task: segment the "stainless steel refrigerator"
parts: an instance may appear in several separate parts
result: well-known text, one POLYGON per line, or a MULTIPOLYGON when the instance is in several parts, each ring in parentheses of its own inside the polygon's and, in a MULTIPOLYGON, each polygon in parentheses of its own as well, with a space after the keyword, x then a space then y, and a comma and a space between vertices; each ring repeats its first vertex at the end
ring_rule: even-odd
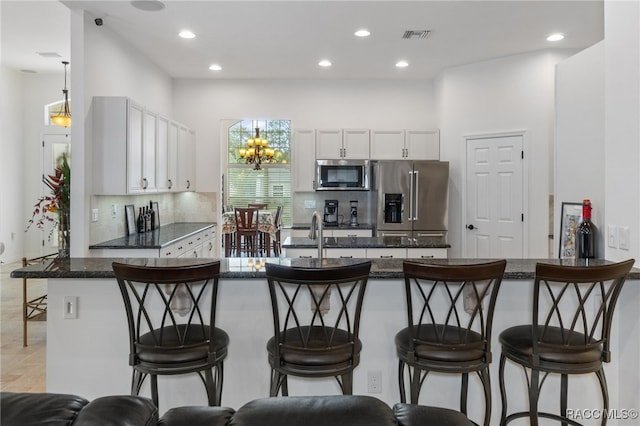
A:
POLYGON ((425 236, 439 236, 446 239, 448 224, 447 212, 448 206, 448 187, 449 163, 440 161, 379 161, 374 164, 374 185, 377 192, 377 236, 389 235, 404 236, 414 238, 425 236))

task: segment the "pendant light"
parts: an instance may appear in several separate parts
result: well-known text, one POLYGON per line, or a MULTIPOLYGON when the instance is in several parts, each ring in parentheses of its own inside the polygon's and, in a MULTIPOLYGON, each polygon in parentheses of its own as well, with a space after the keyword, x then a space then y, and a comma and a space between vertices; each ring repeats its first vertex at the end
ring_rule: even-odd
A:
POLYGON ((68 97, 67 80, 67 67, 69 63, 68 61, 62 61, 65 70, 64 85, 63 93, 64 97, 64 102, 59 111, 51 115, 51 121, 56 125, 65 127, 69 127, 71 124, 71 116, 68 97))

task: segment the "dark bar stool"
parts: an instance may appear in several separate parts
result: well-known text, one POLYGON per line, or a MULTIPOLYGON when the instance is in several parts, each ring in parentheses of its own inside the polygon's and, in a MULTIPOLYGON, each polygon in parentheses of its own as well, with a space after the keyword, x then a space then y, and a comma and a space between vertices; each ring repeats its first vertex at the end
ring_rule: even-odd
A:
POLYGON ((273 241, 273 248, 275 256, 280 256, 281 252, 281 241, 282 221, 282 217, 283 205, 278 205, 276 211, 274 218, 275 234, 275 238, 273 241))
POLYGON ((255 257, 257 253, 258 225, 258 220, 257 215, 258 209, 254 208, 235 208, 236 226, 236 231, 235 235, 236 243, 236 256, 241 257, 243 253, 251 257, 255 257))
POLYGON ((181 374, 196 372, 204 383, 207 392, 209 405, 220 405, 223 379, 223 361, 227 354, 229 338, 226 332, 215 327, 215 317, 220 261, 184 266, 145 266, 131 265, 114 262, 112 266, 123 298, 128 322, 130 350, 129 363, 133 368, 131 395, 138 395, 146 376, 150 375, 152 400, 158 406, 157 376, 181 374), (204 296, 209 289, 212 296, 204 296), (210 309, 210 313, 205 312, 206 307, 210 309))
POLYGON ((314 377, 335 377, 344 395, 352 395, 353 371, 359 363, 362 344, 359 338, 360 314, 371 265, 370 261, 345 266, 321 268, 309 268, 291 267, 267 263, 266 270, 273 312, 274 336, 266 343, 271 371, 270 397, 277 396, 281 390, 283 396, 288 396, 287 376, 314 377))
MULTIPOLYGON (((604 413, 609 408, 609 400, 603 362, 610 362, 610 337, 614 308, 627 275, 634 263, 634 260, 599 266, 566 266, 537 263, 533 297, 533 316, 531 324, 510 327, 499 335, 502 348, 499 373, 502 402, 501 425, 505 425, 516 418, 529 417, 529 425, 537 426, 539 417, 557 420, 564 424, 581 425, 575 421, 567 418, 568 375, 575 374, 595 373, 600 383, 604 404, 604 413), (531 372, 528 378, 529 411, 513 413, 507 416, 507 399, 504 378, 506 358, 531 372), (561 374, 560 415, 537 411, 540 388, 549 373, 561 374)), ((602 425, 606 424, 607 416, 602 416, 602 425)))
POLYGON ((421 387, 429 372, 453 373, 463 375, 460 400, 460 412, 467 414, 468 373, 477 373, 483 385, 485 404, 484 426, 489 426, 491 414, 491 393, 489 371, 491 359, 491 330, 496 300, 506 265, 506 259, 488 263, 464 265, 444 265, 420 263, 405 261, 403 265, 407 302, 408 326, 396 334, 395 341, 399 362, 399 382, 401 403, 406 403, 405 386, 405 368, 407 366, 410 386, 410 402, 417 405, 421 387), (487 307, 482 300, 489 295, 487 307))

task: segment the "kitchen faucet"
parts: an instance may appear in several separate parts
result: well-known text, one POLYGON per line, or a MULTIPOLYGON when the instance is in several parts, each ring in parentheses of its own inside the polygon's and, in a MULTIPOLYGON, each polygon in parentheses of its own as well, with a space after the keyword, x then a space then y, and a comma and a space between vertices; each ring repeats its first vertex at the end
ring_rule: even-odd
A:
POLYGON ((322 231, 323 217, 316 211, 314 211, 312 218, 310 230, 309 235, 309 239, 314 240, 318 239, 318 259, 322 260, 323 241, 322 231))

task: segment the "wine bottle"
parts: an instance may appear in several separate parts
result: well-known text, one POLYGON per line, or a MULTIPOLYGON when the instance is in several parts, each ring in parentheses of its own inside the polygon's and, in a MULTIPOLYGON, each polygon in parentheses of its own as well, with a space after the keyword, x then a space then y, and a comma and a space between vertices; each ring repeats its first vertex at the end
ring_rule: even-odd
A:
POLYGON ((153 230, 156 228, 155 223, 155 219, 156 213, 153 209, 153 203, 154 202, 150 201, 150 211, 149 209, 150 215, 150 229, 153 230))
POLYGON ((143 210, 140 206, 139 211, 139 213, 137 223, 137 229, 138 233, 143 233, 144 231, 144 223, 145 225, 143 210))
POLYGON ((576 248, 577 258, 585 258, 583 259, 595 258, 596 248, 595 246, 596 242, 597 230, 591 219, 591 203, 589 199, 583 200, 582 215, 582 219, 576 231, 576 248))

